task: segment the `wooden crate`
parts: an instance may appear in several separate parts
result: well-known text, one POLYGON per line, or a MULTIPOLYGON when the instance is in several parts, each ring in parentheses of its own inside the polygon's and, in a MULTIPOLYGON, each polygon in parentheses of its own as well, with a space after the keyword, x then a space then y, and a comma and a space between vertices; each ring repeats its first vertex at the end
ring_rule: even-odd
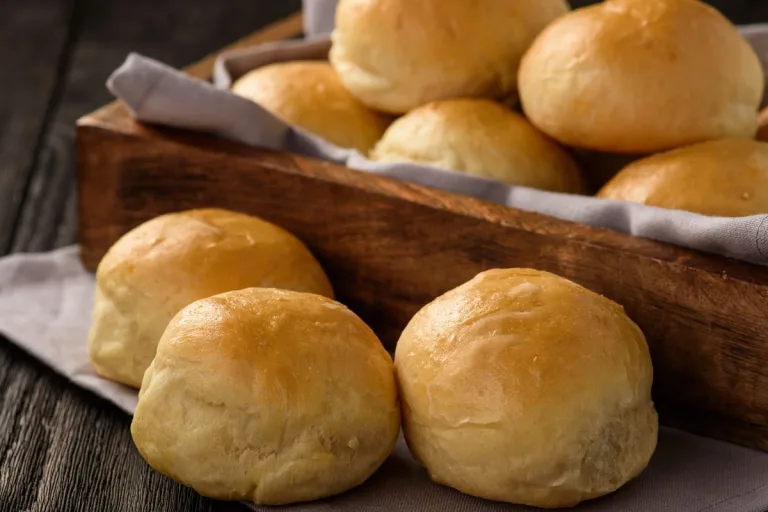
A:
MULTIPOLYGON (((127 230, 160 214, 193 207, 217 206, 254 214, 287 228, 306 242, 327 270, 339 297, 370 324, 389 348, 393 347, 403 326, 423 304, 487 268, 532 267, 557 273, 620 302, 648 336, 655 367, 654 395, 664 423, 768 451, 768 268, 703 254, 611 231, 576 224, 459 195, 389 179, 290 154, 265 151, 199 134, 135 124, 122 104, 114 103, 79 120, 77 132, 79 183, 79 232, 83 261, 92 270, 110 245, 127 230)), ((301 19, 296 16, 241 41, 238 46, 292 37, 301 31, 301 19)), ((187 69, 194 76, 209 76, 212 57, 187 69)))

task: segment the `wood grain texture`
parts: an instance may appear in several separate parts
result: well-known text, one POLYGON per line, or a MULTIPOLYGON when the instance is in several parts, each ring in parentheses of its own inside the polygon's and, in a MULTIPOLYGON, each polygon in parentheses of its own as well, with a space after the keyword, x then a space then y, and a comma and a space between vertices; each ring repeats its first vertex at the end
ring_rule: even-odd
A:
POLYGON ((19 210, 25 196, 31 168, 35 165, 53 99, 56 95, 71 39, 70 22, 74 13, 75 0, 61 0, 57 2, 42 0, 32 0, 21 2, 10 0, 0 0, 0 72, 0 253, 8 252, 14 233, 19 210), (26 41, 36 41, 33 45, 25 44, 26 41))
POLYGON ((101 106, 111 98, 104 84, 110 73, 118 67, 129 51, 155 56, 173 65, 182 65, 206 53, 213 54, 188 68, 188 72, 202 76, 210 73, 215 55, 224 44, 229 48, 244 46, 293 37, 302 32, 302 18, 294 11, 301 3, 297 0, 265 6, 256 12, 252 3, 243 1, 222 5, 214 3, 204 8, 183 0, 167 0, 155 8, 127 2, 112 3, 109 9, 96 0, 80 0, 73 24, 77 33, 69 53, 61 58, 67 65, 61 71, 61 82, 48 100, 49 122, 43 127, 35 160, 25 176, 28 190, 19 215, 11 251, 41 251, 73 243, 75 238, 75 172, 73 146, 73 125, 78 117, 101 106), (254 33, 253 16, 262 21, 285 17, 254 33), (174 31, 161 31, 160 20, 166 20, 175 19, 174 31), (176 39, 183 39, 185 44, 180 49, 171 43, 176 39), (247 33, 234 44, 229 44, 234 35, 247 33), (183 27, 197 27, 194 31, 183 27))
POLYGON ((490 267, 530 267, 555 272, 620 302, 648 336, 654 358, 656 400, 669 405, 670 414, 684 417, 689 408, 727 419, 731 424, 709 432, 717 436, 768 450, 764 427, 768 424, 768 315, 768 269, 678 248, 618 233, 565 222, 539 215, 286 154, 267 152, 199 135, 135 126, 123 119, 111 123, 102 117, 82 119, 78 133, 80 184, 80 240, 84 262, 93 269, 104 252, 122 233, 146 220, 169 211, 206 206, 224 207, 259 215, 292 231, 309 245, 329 273, 340 300, 359 313, 391 348, 410 317, 426 302, 490 267), (745 431, 747 423, 759 427, 745 431))
MULTIPOLYGON (((101 2, 94 0, 35 0, 20 2, 0 1, 0 105, 0 242, 0 251, 41 251, 73 243, 76 235, 76 210, 74 150, 74 121, 111 99, 103 83, 130 51, 138 51, 181 66, 297 9, 300 0, 257 4, 250 0, 215 2, 195 0, 166 0, 159 2, 124 0, 101 2), (66 34, 58 56, 51 50, 66 34)), ((114 407, 69 383, 0 336, 0 511, 90 512, 95 511, 222 511, 245 510, 242 505, 201 498, 197 493, 150 469, 135 450, 129 434, 130 417, 114 407)))
POLYGON ((132 512, 161 511, 235 511, 246 510, 240 504, 211 501, 153 471, 142 459, 131 441, 128 416, 92 394, 69 383, 29 356, 9 345, 0 342, 0 423, 4 428, 0 428, 0 511, 128 511, 132 512))

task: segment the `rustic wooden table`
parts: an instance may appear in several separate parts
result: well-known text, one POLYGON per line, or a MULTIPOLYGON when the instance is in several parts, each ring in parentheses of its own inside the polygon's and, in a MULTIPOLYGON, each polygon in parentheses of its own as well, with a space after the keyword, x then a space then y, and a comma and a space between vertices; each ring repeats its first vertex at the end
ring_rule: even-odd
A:
MULTIPOLYGON (((45 251, 75 242, 73 124, 77 118, 111 100, 103 85, 108 74, 133 50, 180 67, 300 8, 300 0, 228 0, 224 2, 201 0, 0 0, 0 255, 20 251, 45 251)), ((207 500, 151 470, 142 460, 130 441, 128 415, 68 382, 0 337, 0 511, 108 511, 241 510, 242 506, 207 500)), ((768 2, 761 0, 722 0, 714 3, 737 23, 768 21, 768 2)))

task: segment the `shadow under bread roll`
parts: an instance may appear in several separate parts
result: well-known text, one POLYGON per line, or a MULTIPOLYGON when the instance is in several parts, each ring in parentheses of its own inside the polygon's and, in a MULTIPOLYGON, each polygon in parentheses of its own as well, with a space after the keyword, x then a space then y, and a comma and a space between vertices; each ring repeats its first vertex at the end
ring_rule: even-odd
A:
POLYGON ((613 492, 636 476, 647 466, 657 444, 658 420, 651 398, 653 371, 645 336, 619 305, 568 280, 552 274, 530 269, 498 269, 487 271, 429 303, 413 317, 399 339, 394 358, 402 404, 404 433, 410 448, 436 482, 482 498, 541 507, 566 507, 613 492))
POLYGON ((284 229, 255 217, 220 209, 200 209, 162 215, 144 223, 123 236, 112 246, 99 264, 96 274, 96 290, 92 324, 89 336, 89 356, 96 373, 108 379, 139 388, 144 373, 154 357, 158 342, 168 323, 179 310, 193 301, 222 292, 256 286, 288 289, 333 297, 333 290, 322 268, 302 242, 284 229))
POLYGON ((430 103, 410 112, 393 123, 371 153, 370 159, 385 162, 410 162, 438 167, 511 184, 561 192, 580 193, 585 189, 580 171, 567 152, 532 126, 525 118, 499 103, 485 99, 456 99, 430 103))
POLYGON ((650 154, 698 142, 726 137, 752 138, 756 131, 756 115, 763 95, 764 75, 758 56, 732 23, 713 8, 699 0, 607 0, 598 4, 576 10, 556 20, 543 30, 522 59, 519 76, 519 92, 524 111, 534 125, 564 145, 609 153, 650 154))
POLYGON ((315 61, 296 61, 273 64, 253 70, 240 78, 232 85, 232 92, 256 103, 288 123, 312 133, 340 147, 354 149, 366 154, 380 138, 392 120, 386 116, 369 109, 345 89, 335 71, 327 62, 315 61))
POLYGON ((176 314, 160 340, 156 357, 145 374, 131 428, 132 438, 145 460, 155 469, 211 498, 250 501, 262 504, 283 504, 318 499, 343 492, 365 481, 391 453, 400 431, 400 414, 392 360, 368 325, 343 305, 318 295, 263 288, 251 288, 221 294, 194 302, 176 314))
POLYGON ((633 162, 638 160, 648 155, 627 155, 606 153, 575 148, 568 148, 574 159, 582 170, 588 193, 593 194, 598 191, 622 169, 633 162))
POLYGON ((688 211, 711 216, 737 217, 768 213, 768 143, 743 139, 723 139, 688 146, 656 155, 634 162, 622 170, 598 192, 597 197, 641 203, 647 205, 688 211))

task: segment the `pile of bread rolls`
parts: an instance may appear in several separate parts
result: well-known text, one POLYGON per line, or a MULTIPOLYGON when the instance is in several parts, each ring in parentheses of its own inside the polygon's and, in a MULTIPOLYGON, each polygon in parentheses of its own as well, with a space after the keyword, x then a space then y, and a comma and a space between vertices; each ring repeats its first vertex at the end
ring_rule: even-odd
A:
POLYGON ((531 269, 491 270, 437 298, 415 315, 400 337, 393 361, 369 326, 335 299, 327 276, 306 246, 286 230, 254 217, 217 208, 166 214, 142 224, 119 239, 100 262, 88 353, 98 375, 141 390, 130 432, 139 451, 152 467, 212 498, 283 504, 324 498, 354 488, 373 474, 393 450, 402 425, 409 448, 435 481, 478 497, 544 507, 568 506, 615 491, 646 468, 657 444, 658 422, 651 398, 652 368, 646 339, 619 305, 559 276, 531 269))
POLYGON ((304 244, 290 233, 259 218, 224 210, 206 209, 167 214, 146 222, 123 236, 111 247, 98 266, 93 321, 89 337, 89 355, 95 371, 101 376, 141 390, 131 429, 137 448, 152 467, 210 497, 276 504, 315 499, 342 492, 366 480, 389 454, 399 433, 400 417, 392 360, 371 330, 354 313, 333 300, 333 290, 322 268, 304 244))
POLYGON ((598 197, 720 216, 741 216, 768 212, 768 145, 756 140, 758 110, 764 93, 764 77, 758 57, 736 28, 715 9, 698 0, 609 0, 571 12, 566 0, 339 0, 329 62, 276 63, 247 73, 233 85, 233 92, 257 102, 284 120, 342 147, 356 149, 375 161, 419 163, 516 185, 569 193, 597 193, 598 197))

